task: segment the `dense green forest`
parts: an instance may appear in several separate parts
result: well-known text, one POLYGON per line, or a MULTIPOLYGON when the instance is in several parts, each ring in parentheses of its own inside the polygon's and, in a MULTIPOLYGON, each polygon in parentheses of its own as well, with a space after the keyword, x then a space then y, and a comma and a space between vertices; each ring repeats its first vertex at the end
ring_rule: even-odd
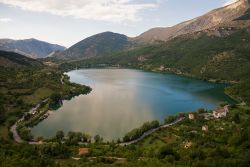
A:
POLYGON ((68 137, 59 131, 54 138, 45 141, 46 143, 40 145, 14 144, 11 141, 1 140, 0 149, 0 166, 19 166, 23 167, 30 166, 73 166, 77 167, 84 166, 161 166, 190 166, 199 167, 204 166, 215 167, 220 166, 231 167, 229 166, 245 167, 249 165, 250 131, 249 125, 250 119, 250 110, 249 106, 232 106, 227 117, 219 119, 211 118, 208 120, 197 113, 194 120, 189 120, 186 114, 186 119, 176 125, 158 130, 143 140, 133 145, 121 146, 113 142, 104 143, 97 137, 95 137, 96 140, 91 143, 78 145, 77 142, 84 135, 87 142, 87 136, 81 133, 69 132, 68 137), (89 148, 89 152, 85 154, 79 155, 78 150, 80 147, 89 148), (207 125, 208 129, 204 131, 202 128, 203 125, 207 125))
MULTIPOLYGON (((58 102, 62 99, 66 99, 76 95, 89 92, 91 88, 68 82, 69 78, 56 68, 43 67, 35 68, 1 68, 0 79, 1 88, 0 105, 1 112, 0 139, 0 166, 6 167, 23 166, 57 166, 61 167, 72 166, 165 166, 222 166, 236 166, 243 167, 248 166, 250 157, 249 129, 250 115, 250 110, 249 106, 231 106, 229 114, 227 117, 220 119, 214 119, 206 120, 201 114, 205 112, 201 109, 195 113, 196 116, 194 120, 189 120, 186 114, 180 114, 186 117, 185 120, 173 126, 160 129, 137 143, 125 146, 118 144, 122 141, 114 141, 104 142, 101 136, 97 135, 92 137, 82 132, 70 132, 65 135, 62 131, 58 131, 53 138, 43 140, 43 144, 36 145, 32 145, 25 142, 21 144, 15 144, 9 131, 9 127, 14 124, 17 119, 21 117, 32 107, 43 100, 49 98, 48 102, 41 106, 40 110, 47 110, 51 108, 57 107, 58 102), (79 148, 89 148, 88 153, 79 155, 79 148), (208 130, 204 132, 201 128, 205 125, 208 125, 208 130)), ((248 81, 245 81, 227 88, 226 92, 233 95, 241 101, 248 98, 248 81)), ((137 138, 148 130, 160 126, 158 121, 146 123, 126 134, 122 140, 127 141, 137 138)), ((30 119, 30 115, 26 115, 27 120, 24 125, 19 130, 21 137, 28 141, 33 138, 26 127, 36 123, 37 119, 30 119)), ((171 123, 177 118, 172 116, 166 118, 166 123, 171 123)))

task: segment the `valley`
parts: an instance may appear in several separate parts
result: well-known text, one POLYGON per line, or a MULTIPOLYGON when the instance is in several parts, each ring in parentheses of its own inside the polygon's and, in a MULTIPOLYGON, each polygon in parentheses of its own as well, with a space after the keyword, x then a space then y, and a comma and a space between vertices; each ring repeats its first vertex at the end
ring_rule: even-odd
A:
POLYGON ((221 103, 228 103, 232 104, 235 102, 224 94, 224 88, 226 85, 205 82, 184 77, 180 77, 168 74, 161 74, 125 69, 87 69, 83 70, 78 70, 67 72, 71 82, 88 85, 93 89, 90 94, 76 97, 74 99, 63 101, 62 107, 55 111, 45 120, 40 123, 32 129, 32 133, 36 138, 40 136, 45 137, 53 137, 58 130, 63 130, 66 134, 70 131, 77 131, 84 132, 92 136, 99 135, 106 141, 121 139, 129 131, 139 126, 148 121, 158 120, 162 123, 167 115, 174 115, 178 113, 192 111, 198 108, 204 108, 211 110, 215 108, 221 103))
MULTIPOLYGON (((132 37, 119 33, 107 31, 87 37, 67 48, 63 46, 31 38, 18 40, 4 38, 0 41, 0 167, 82 167, 86 166, 101 167, 119 166, 123 167, 187 167, 249 167, 250 153, 250 30, 249 0, 239 0, 220 7, 195 18, 167 27, 156 27, 132 37)), ((0 7, 4 12, 9 11, 18 18, 20 12, 20 17, 35 16, 38 8, 39 17, 35 19, 18 21, 14 19, 0 17, 0 24, 7 33, 6 27, 10 26, 8 32, 16 28, 18 33, 35 31, 35 37, 42 36, 46 31, 48 40, 52 41, 60 39, 67 43, 79 30, 76 25, 84 24, 84 30, 88 29, 87 21, 93 20, 92 14, 100 15, 98 19, 106 19, 101 21, 101 27, 118 27, 122 23, 122 30, 130 27, 125 24, 140 21, 144 25, 143 19, 135 18, 136 10, 150 8, 155 15, 160 7, 149 3, 132 5, 132 1, 107 1, 104 5, 98 1, 92 1, 97 6, 91 6, 91 12, 85 13, 85 20, 75 15, 77 13, 82 15, 82 11, 89 2, 80 0, 76 2, 68 2, 70 6, 56 0, 45 5, 43 1, 16 2, 11 1, 0 1, 0 7), (97 10, 113 7, 117 10, 104 10, 113 14, 117 11, 122 12, 124 3, 128 12, 134 11, 134 15, 123 15, 132 22, 123 21, 114 23, 105 22, 113 17, 97 10), (50 24, 40 28, 34 25, 45 16, 49 16, 50 24), (35 23, 30 27, 23 28, 24 23, 35 23), (59 37, 58 32, 64 32, 66 37, 59 37), (60 19, 56 15, 63 15, 60 19)), ((94 33, 98 28, 97 23, 101 20, 96 20, 91 27, 94 33)), ((114 18, 122 18, 122 14, 114 18)), ((163 19, 158 14, 159 20, 163 19)))

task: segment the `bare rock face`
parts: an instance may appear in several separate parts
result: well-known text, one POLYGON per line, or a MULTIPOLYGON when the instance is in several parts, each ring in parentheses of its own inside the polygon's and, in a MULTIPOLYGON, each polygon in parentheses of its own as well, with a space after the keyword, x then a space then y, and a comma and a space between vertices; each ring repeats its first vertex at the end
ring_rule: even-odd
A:
POLYGON ((134 40, 138 42, 144 42, 149 43, 147 42, 162 41, 167 41, 171 39, 180 35, 192 33, 204 30, 223 24, 229 23, 235 20, 243 15, 248 12, 249 12, 249 6, 250 0, 238 0, 238 1, 234 3, 224 7, 217 9, 214 10, 202 16, 196 18, 176 25, 172 27, 160 28, 154 28, 147 31, 137 37, 136 37, 132 40, 134 40))

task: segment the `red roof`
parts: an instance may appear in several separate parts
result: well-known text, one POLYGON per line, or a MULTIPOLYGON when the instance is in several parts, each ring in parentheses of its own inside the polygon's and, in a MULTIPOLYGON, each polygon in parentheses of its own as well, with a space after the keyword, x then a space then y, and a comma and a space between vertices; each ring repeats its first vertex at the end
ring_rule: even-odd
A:
POLYGON ((90 153, 89 152, 89 148, 79 148, 79 155, 84 154, 90 153))

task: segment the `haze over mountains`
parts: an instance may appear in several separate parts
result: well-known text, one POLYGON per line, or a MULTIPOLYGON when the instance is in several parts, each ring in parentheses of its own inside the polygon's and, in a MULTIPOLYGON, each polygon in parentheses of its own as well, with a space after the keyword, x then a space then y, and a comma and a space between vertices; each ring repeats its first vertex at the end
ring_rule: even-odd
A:
POLYGON ((34 39, 17 40, 7 39, 0 39, 0 50, 9 51, 17 53, 24 55, 28 57, 37 58, 44 58, 53 53, 53 52, 62 51, 66 49, 65 47, 59 45, 47 43, 48 42, 41 41, 34 39))

